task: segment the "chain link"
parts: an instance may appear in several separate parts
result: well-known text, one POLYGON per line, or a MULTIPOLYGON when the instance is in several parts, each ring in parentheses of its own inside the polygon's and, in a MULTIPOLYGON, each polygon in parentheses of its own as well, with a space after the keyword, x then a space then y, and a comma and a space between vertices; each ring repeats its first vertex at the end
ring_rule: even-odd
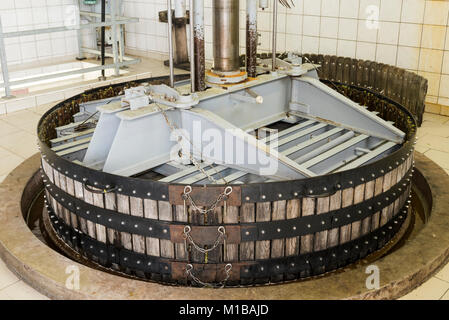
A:
POLYGON ((226 187, 223 193, 221 193, 215 201, 209 208, 203 209, 197 206, 194 201, 189 194, 193 191, 191 186, 187 186, 184 188, 184 192, 182 196, 183 200, 189 200, 190 204, 193 208, 196 211, 204 215, 206 215, 210 212, 214 211, 218 205, 222 200, 226 201, 233 190, 230 186, 226 187))
POLYGON ((232 264, 226 264, 224 269, 226 274, 226 277, 219 284, 215 284, 207 283, 202 281, 192 273, 193 267, 193 265, 187 263, 186 268, 186 274, 192 278, 195 282, 207 288, 224 288, 226 283, 229 278, 231 274, 232 268, 232 264))
POLYGON ((185 241, 187 239, 193 245, 196 250, 204 254, 214 250, 215 249, 219 246, 221 241, 225 239, 226 235, 225 232, 225 228, 222 226, 218 227, 219 236, 217 238, 214 244, 211 248, 205 249, 196 244, 190 234, 191 230, 191 226, 185 226, 184 229, 184 237, 185 241))

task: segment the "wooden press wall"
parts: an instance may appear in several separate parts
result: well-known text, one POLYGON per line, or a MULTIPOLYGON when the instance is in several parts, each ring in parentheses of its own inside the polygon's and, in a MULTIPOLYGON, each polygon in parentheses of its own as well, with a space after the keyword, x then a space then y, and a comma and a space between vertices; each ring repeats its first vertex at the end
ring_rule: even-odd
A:
MULTIPOLYGON (((104 243, 114 244, 139 253, 182 261, 188 261, 202 263, 207 262, 211 263, 244 261, 275 258, 290 256, 318 251, 348 242, 370 232, 387 223, 401 208, 408 195, 408 190, 404 190, 404 194, 388 207, 363 220, 337 228, 299 237, 263 241, 245 242, 238 244, 226 244, 226 249, 221 245, 206 256, 192 249, 188 258, 184 243, 173 243, 169 240, 141 236, 113 230, 86 220, 68 211, 47 193, 48 199, 56 214, 69 225, 104 243)), ((301 198, 289 200, 269 202, 245 203, 239 207, 228 206, 226 215, 223 215, 223 207, 218 207, 213 214, 208 215, 208 225, 247 223, 282 220, 320 214, 357 204, 387 191, 404 177, 413 164, 413 152, 404 163, 378 178, 353 187, 338 191, 333 195, 322 198, 301 198)), ((193 225, 205 225, 204 217, 189 208, 186 214, 182 205, 172 205, 167 201, 158 201, 128 196, 113 192, 105 194, 92 193, 84 187, 82 182, 74 180, 55 169, 43 158, 42 163, 45 173, 56 186, 70 194, 92 205, 116 211, 122 214, 166 221, 175 221, 193 225)))

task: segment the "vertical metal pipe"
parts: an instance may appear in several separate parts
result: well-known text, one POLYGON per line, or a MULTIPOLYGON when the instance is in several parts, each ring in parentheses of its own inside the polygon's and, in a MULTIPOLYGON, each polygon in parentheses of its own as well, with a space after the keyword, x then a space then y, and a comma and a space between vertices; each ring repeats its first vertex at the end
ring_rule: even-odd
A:
POLYGON ((239 0, 213 0, 213 25, 214 71, 220 73, 239 71, 240 67, 239 46, 239 0))
MULTIPOLYGON (((101 29, 101 63, 103 67, 105 64, 105 26, 102 26, 101 29)), ((106 0, 102 0, 101 3, 101 22, 105 22, 106 0)), ((101 72, 102 76, 101 77, 103 81, 105 78, 105 72, 104 68, 101 72)))
MULTIPOLYGON (((119 56, 120 62, 124 62, 125 49, 124 48, 124 25, 120 24, 122 25, 119 25, 120 38, 119 43, 119 56)), ((127 67, 125 66, 124 66, 125 68, 127 67)))
POLYGON ((194 50, 195 72, 195 85, 196 91, 204 91, 206 87, 205 80, 205 54, 204 31, 204 4, 203 0, 194 0, 194 18, 193 22, 194 38, 194 50))
MULTIPOLYGON (((80 18, 79 23, 76 27, 77 38, 78 48, 78 56, 75 58, 78 60, 82 60, 86 59, 84 55, 83 49, 83 45, 82 36, 80 25, 81 24, 81 20, 80 18)), ((80 3, 78 0, 77 5, 78 5, 77 10, 78 14, 80 11, 80 3)))
POLYGON ((11 93, 9 81, 9 76, 5 46, 3 35, 3 31, 1 17, 0 18, 0 60, 3 78, 3 81, 5 89, 5 95, 7 98, 11 97, 11 93))
POLYGON ((167 13, 168 21, 168 32, 169 52, 169 59, 170 79, 170 86, 174 88, 174 76, 173 55, 173 36, 172 32, 173 30, 172 13, 172 9, 171 0, 167 0, 167 5, 168 9, 167 13))
POLYGON ((256 77, 257 55, 258 36, 257 33, 257 0, 247 0, 247 14, 246 37, 246 67, 247 73, 249 77, 256 77))
MULTIPOLYGON (((117 34, 117 25, 113 25, 111 26, 112 32, 112 41, 113 61, 115 65, 114 71, 115 69, 115 76, 119 76, 120 74, 120 69, 117 64, 118 64, 118 55, 117 34)), ((111 20, 114 24, 116 22, 118 7, 119 0, 112 0, 112 2, 110 2, 111 14, 111 20)))
POLYGON ((190 28, 189 32, 190 36, 190 67, 191 87, 191 91, 192 93, 196 91, 195 84, 195 69, 194 48, 194 30, 193 26, 194 16, 194 4, 193 6, 194 1, 193 0, 189 0, 189 12, 190 28))
POLYGON ((276 59, 277 31, 277 18, 278 0, 273 0, 274 4, 273 5, 273 19, 272 46, 272 71, 276 71, 276 59))

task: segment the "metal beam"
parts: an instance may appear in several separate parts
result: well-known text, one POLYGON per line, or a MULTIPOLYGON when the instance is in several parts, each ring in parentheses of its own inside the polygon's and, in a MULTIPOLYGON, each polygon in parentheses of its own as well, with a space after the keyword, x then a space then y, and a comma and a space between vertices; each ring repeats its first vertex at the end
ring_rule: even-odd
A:
POLYGON ((292 91, 292 99, 290 105, 290 109, 294 112, 291 114, 326 122, 332 124, 338 127, 343 127, 356 132, 376 137, 397 143, 402 143, 405 133, 359 105, 351 100, 325 85, 317 79, 304 76, 293 80, 292 91))
POLYGON ((198 108, 194 108, 190 110, 181 110, 183 127, 190 135, 190 137, 195 137, 195 132, 194 123, 201 124, 201 135, 198 139, 192 138, 193 145, 202 150, 208 147, 215 152, 212 154, 199 154, 194 150, 195 157, 199 157, 213 163, 224 165, 250 173, 280 179, 296 179, 314 176, 314 173, 272 149, 264 143, 260 141, 211 112, 198 108), (217 132, 220 136, 220 140, 216 141, 212 138, 212 143, 205 143, 202 139, 202 135, 207 129, 211 132, 217 132), (237 145, 242 146, 245 154, 241 154, 242 150, 237 154, 235 149, 230 152, 229 147, 226 143, 226 138, 230 141, 235 141, 233 147, 237 145), (253 161, 249 158, 253 157, 258 160, 253 161), (261 164, 266 162, 265 167, 261 164))
POLYGON ((338 169, 337 172, 339 172, 352 169, 361 166, 390 150, 396 146, 398 145, 392 142, 387 142, 369 152, 346 165, 338 169))

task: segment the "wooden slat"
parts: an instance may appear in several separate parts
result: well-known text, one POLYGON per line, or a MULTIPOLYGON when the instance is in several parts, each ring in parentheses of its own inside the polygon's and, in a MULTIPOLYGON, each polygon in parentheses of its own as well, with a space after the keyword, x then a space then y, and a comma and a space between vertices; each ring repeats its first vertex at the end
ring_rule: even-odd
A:
MULTIPOLYGON (((382 176, 375 180, 374 192, 374 196, 377 196, 382 193, 383 185, 383 181, 384 177, 382 176)), ((372 231, 373 231, 379 228, 380 220, 380 212, 376 212, 376 213, 372 215, 372 227, 371 225, 372 231)))
MULTIPOLYGON (((375 180, 370 180, 372 181, 367 182, 365 186, 365 190, 364 199, 365 200, 371 199, 374 195, 375 184, 375 180)), ((365 235, 369 233, 371 230, 371 226, 372 222, 371 221, 372 218, 373 217, 369 216, 362 220, 361 235, 365 235)))
MULTIPOLYGON (((314 247, 314 251, 319 251, 324 250, 327 248, 327 244, 328 232, 327 230, 315 233, 314 247)), ((325 197, 323 198, 318 198, 316 201, 316 214, 318 215, 323 214, 329 212, 330 202, 330 197, 325 197)))
MULTIPOLYGON (((227 206, 226 214, 225 212, 223 218, 223 223, 226 224, 237 224, 239 219, 239 207, 235 206, 227 206)), ((239 254, 238 249, 238 244, 226 244, 226 247, 224 251, 224 261, 229 262, 238 261, 239 254)))
MULTIPOLYGON (((194 210, 192 206, 189 206, 189 219, 193 225, 204 225, 205 223, 203 214, 195 210, 194 210)), ((206 256, 202 253, 195 249, 191 243, 188 243, 188 244, 190 248, 190 258, 192 262, 201 263, 205 263, 206 256)), ((204 206, 199 208, 204 209, 204 206)))
MULTIPOLYGON (((338 190, 335 194, 331 195, 330 198, 329 211, 332 211, 337 210, 341 208, 342 200, 342 191, 338 190)), ((339 242, 339 238, 340 234, 339 229, 338 227, 328 231, 328 235, 327 248, 329 248, 337 246, 339 242)))
MULTIPOLYGON (((256 204, 256 222, 265 222, 270 221, 271 217, 271 202, 261 202, 256 204)), ((256 241, 255 255, 255 259, 270 259, 270 240, 265 240, 263 241, 256 241)))
MULTIPOLYGON (((74 180, 68 177, 66 177, 66 179, 67 193, 71 195, 71 196, 75 196, 75 191, 74 180)), ((74 229, 78 229, 79 227, 78 220, 78 216, 72 212, 70 212, 71 225, 74 229)))
MULTIPOLYGON (((240 222, 244 223, 248 223, 255 222, 255 204, 251 203, 244 203, 240 208, 240 222)), ((255 246, 254 242, 248 241, 250 242, 242 242, 240 245, 240 260, 243 261, 254 260, 255 256, 255 246)))
MULTIPOLYGON (((132 216, 140 217, 144 217, 143 200, 143 199, 136 197, 130 197, 130 212, 132 216)), ((132 234, 132 239, 133 251, 144 254, 146 252, 145 247, 145 237, 140 235, 132 234)))
MULTIPOLYGON (((62 207, 59 202, 55 200, 54 205, 53 207, 55 211, 55 213, 59 218, 64 219, 64 216, 62 207)), ((59 189, 60 187, 60 180, 59 173, 56 169, 52 169, 54 178, 54 183, 59 189)))
MULTIPOLYGON (((112 244, 119 246, 121 242, 120 233, 120 232, 116 230, 111 228, 107 228, 106 230, 107 234, 107 243, 112 244)), ((105 208, 109 210, 116 211, 117 211, 117 203, 116 194, 115 192, 111 192, 106 194, 105 195, 105 208)))
MULTIPOLYGON (((292 219, 297 218, 300 216, 301 212, 301 201, 298 199, 293 199, 288 201, 287 200, 286 214, 286 218, 288 219, 292 219)), ((286 251, 285 255, 288 256, 294 256, 299 254, 299 235, 298 237, 294 237, 286 239, 286 251)))
MULTIPOLYGON (((87 227, 88 235, 93 238, 96 239, 96 232, 95 223, 94 223, 91 221, 87 220, 87 227)), ((92 192, 88 191, 83 185, 84 191, 84 202, 85 202, 92 205, 94 204, 93 196, 92 192)), ((89 214, 93 215, 96 213, 92 212, 89 214)))
MULTIPOLYGON (((144 202, 144 217, 148 219, 158 219, 158 202, 155 200, 145 199, 144 202)), ((158 238, 150 237, 146 237, 146 253, 147 255, 159 257, 160 255, 160 245, 159 240, 158 238)))
MULTIPOLYGON (((97 240, 104 243, 107 243, 107 238, 106 229, 105 225, 95 224, 96 234, 97 240)), ((93 204, 99 207, 105 208, 104 207, 104 195, 103 193, 99 194, 94 192, 93 197, 93 204)))
MULTIPOLYGON (((276 201, 272 203, 272 216, 271 220, 273 221, 286 220, 286 209, 287 201, 276 201)), ((285 255, 285 239, 273 239, 271 242, 271 257, 272 259, 284 257, 285 255)), ((274 282, 278 282, 283 280, 283 276, 281 273, 280 275, 272 276, 271 280, 274 282)))
MULTIPOLYGON (((313 249, 314 234, 308 234, 310 235, 301 236, 300 254, 312 253, 313 249)), ((314 215, 315 211, 315 198, 307 198, 307 197, 302 199, 302 213, 301 215, 302 217, 314 215)), ((306 277, 310 276, 309 272, 302 271, 300 274, 301 277, 306 277)))
MULTIPOLYGON (((287 202, 285 201, 275 201, 272 205, 272 221, 286 220, 286 206, 287 202)), ((285 254, 284 249, 285 239, 274 239, 273 241, 272 239, 271 250, 271 256, 272 258, 276 258, 283 257, 285 254)))
MULTIPOLYGON (((395 184, 399 183, 403 177, 404 173, 404 167, 407 165, 403 163, 398 168, 396 177, 396 181, 394 181, 395 184)), ((396 214, 401 208, 401 197, 399 197, 395 200, 394 205, 394 213, 396 214)))
MULTIPOLYGON (((172 205, 167 201, 158 201, 158 205, 159 219, 163 221, 173 221, 172 209, 172 205)), ((164 239, 160 239, 160 253, 161 257, 174 259, 174 247, 173 243, 169 240, 164 239)))
MULTIPOLYGON (((244 203, 240 208, 240 222, 245 223, 250 223, 255 222, 255 217, 256 209, 254 203, 244 203)), ((254 260, 255 256, 255 245, 254 241, 248 241, 240 243, 240 261, 247 261, 254 260)), ((241 280, 241 284, 246 284, 253 283, 252 279, 241 280)))
MULTIPOLYGON (((383 192, 385 192, 389 190, 391 186, 392 178, 392 172, 390 171, 384 175, 383 184, 383 192)), ((384 226, 388 221, 389 209, 390 208, 386 207, 382 209, 382 211, 380 219, 380 226, 384 226)))
MULTIPOLYGON (((394 186, 396 182, 398 176, 398 172, 399 168, 396 168, 391 171, 391 173, 390 188, 394 186)), ((395 205, 393 201, 388 207, 387 214, 387 221, 389 221, 393 218, 394 214, 395 205)))
MULTIPOLYGON (((183 222, 187 223, 188 221, 188 214, 187 209, 188 211, 187 205, 184 209, 184 205, 178 205, 176 206, 175 207, 175 221, 179 222, 183 222)), ((186 245, 183 243, 176 243, 175 246, 175 252, 176 260, 187 261, 188 259, 188 255, 186 251, 186 245)))
MULTIPOLYGON (((302 217, 314 215, 315 211, 315 198, 307 198, 307 197, 302 199, 302 213, 301 215, 302 217)), ((309 253, 313 251, 313 245, 314 235, 312 234, 308 234, 310 235, 301 236, 301 240, 300 253, 301 254, 309 253)))
MULTIPOLYGON (((75 196, 79 199, 84 199, 84 188, 82 183, 78 181, 74 180, 74 182, 75 196)), ((87 225, 87 221, 83 218, 78 216, 79 226, 81 230, 84 234, 88 234, 87 225)))
MULTIPOLYGON (((207 221, 208 225, 219 225, 223 220, 223 212, 222 214, 223 207, 221 206, 217 206, 213 212, 209 212, 207 216, 207 221)), ((207 254, 207 263, 218 263, 222 261, 223 244, 220 242, 219 246, 215 249, 211 251, 207 254)), ((218 227, 217 229, 217 237, 219 236, 218 227)), ((217 281, 221 281, 221 279, 216 279, 217 281)))
MULTIPOLYGON (((63 218, 65 222, 67 225, 71 226, 71 221, 70 214, 69 210, 64 207, 62 207, 63 218)), ((59 175, 60 181, 60 188, 65 192, 67 192, 66 178, 65 175, 60 173, 59 175)))
MULTIPOLYGON (((354 188, 354 205, 360 203, 364 201, 365 191, 365 184, 360 184, 354 188)), ((362 221, 358 220, 360 221, 353 222, 351 228, 351 240, 354 240, 360 237, 362 230, 362 221)), ((355 211, 354 214, 358 214, 355 211)))
MULTIPOLYGON (((130 210, 129 197, 125 195, 117 193, 117 211, 123 214, 130 214, 130 210)), ((121 244, 125 249, 132 250, 132 237, 130 233, 125 232, 121 232, 120 235, 121 244)))
POLYGON ((42 159, 42 168, 46 174, 49 180, 53 183, 54 183, 53 170, 52 168, 46 160, 42 159))
MULTIPOLYGON (((354 188, 347 188, 342 191, 342 208, 344 208, 352 205, 353 204, 354 196, 354 188)), ((350 241, 351 237, 351 224, 350 224, 340 227, 340 239, 339 243, 342 244, 346 243, 346 242, 350 241)))

